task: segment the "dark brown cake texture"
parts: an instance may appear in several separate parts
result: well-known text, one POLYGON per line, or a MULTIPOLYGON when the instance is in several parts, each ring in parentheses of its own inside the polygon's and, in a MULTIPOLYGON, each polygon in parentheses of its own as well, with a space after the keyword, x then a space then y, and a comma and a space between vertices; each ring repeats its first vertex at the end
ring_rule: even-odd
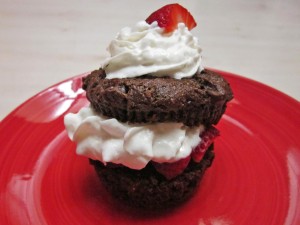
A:
MULTIPOLYGON (((227 102, 231 100, 233 96, 230 86, 224 78, 215 72, 206 69, 197 73, 190 78, 185 78, 178 80, 167 76, 163 77, 155 77, 148 75, 132 78, 123 78, 107 79, 104 69, 100 69, 94 71, 83 79, 83 88, 86 92, 92 107, 96 112, 109 118, 115 118, 121 122, 138 123, 179 122, 191 127, 203 124, 208 129, 219 121, 226 108, 227 102)), ((174 206, 188 199, 195 191, 205 171, 211 164, 214 157, 213 146, 213 142, 205 142, 210 144, 208 149, 200 162, 196 162, 192 159, 182 173, 170 179, 158 172, 151 160, 143 170, 134 170, 121 165, 116 165, 108 162, 105 166, 101 161, 89 160, 94 167, 102 183, 111 194, 129 205, 144 209, 159 209, 174 206)))
POLYGON ((91 166, 93 165, 98 176, 108 192, 121 201, 126 204, 141 209, 155 210, 164 208, 168 209, 175 206, 191 197, 194 193, 206 169, 211 166, 214 158, 213 143, 206 152, 199 164, 191 160, 183 173, 170 180, 167 179, 162 175, 156 171, 151 162, 147 164, 147 166, 141 170, 133 170, 126 167, 109 163, 105 165, 99 161, 90 159, 91 166))
POLYGON ((201 72, 196 73, 193 77, 179 80, 168 77, 152 77, 148 75, 134 78, 114 79, 106 79, 106 75, 104 69, 100 69, 93 72, 83 80, 83 88, 87 93, 87 97, 95 111, 96 111, 108 117, 116 119, 123 122, 140 123, 169 122, 181 122, 188 126, 195 126, 202 124, 209 126, 213 124, 217 124, 226 108, 226 103, 234 97, 228 83, 223 77, 216 73, 207 69, 201 72))

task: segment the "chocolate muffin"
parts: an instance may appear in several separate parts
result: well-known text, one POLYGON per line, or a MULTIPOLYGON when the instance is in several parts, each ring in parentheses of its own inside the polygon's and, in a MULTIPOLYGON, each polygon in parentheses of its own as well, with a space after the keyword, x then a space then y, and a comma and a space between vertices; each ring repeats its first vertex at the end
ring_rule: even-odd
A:
POLYGON ((204 141, 200 143, 198 147, 202 145, 205 154, 200 161, 195 160, 197 157, 192 156, 186 168, 177 176, 173 177, 169 177, 160 173, 155 166, 154 162, 149 162, 146 167, 140 170, 136 170, 120 165, 108 162, 105 166, 102 162, 95 160, 90 160, 91 165, 93 165, 102 183, 109 192, 114 196, 129 205, 138 208, 155 210, 175 206, 191 197, 199 183, 205 171, 212 163, 214 158, 213 145, 213 140, 218 134, 211 135, 215 129, 211 126, 218 123, 226 108, 227 102, 231 100, 233 96, 230 86, 224 78, 215 72, 208 70, 196 73, 193 77, 179 80, 174 79, 167 76, 158 78, 147 75, 135 78, 115 79, 106 79, 105 72, 102 68, 93 72, 83 79, 83 87, 91 104, 91 106, 96 112, 109 118, 115 118, 120 121, 133 124, 137 123, 142 124, 151 124, 171 122, 177 122, 182 123, 189 127, 199 126, 199 124, 205 125, 209 134, 205 137, 201 137, 204 141), (205 147, 203 145, 210 145, 205 147))
POLYGON ((211 144, 201 161, 197 163, 191 160, 183 173, 168 181, 162 174, 158 173, 151 163, 141 170, 133 170, 126 167, 110 163, 106 165, 99 161, 90 159, 90 164, 93 165, 102 183, 108 192, 127 205, 128 205, 145 210, 146 209, 156 210, 164 208, 168 209, 175 206, 191 197, 194 193, 206 169, 211 166, 214 158, 213 144, 211 144))
POLYGON ((192 78, 186 78, 179 80, 168 77, 153 77, 149 75, 134 78, 116 79, 106 79, 106 75, 104 69, 100 69, 93 72, 83 80, 83 88, 87 93, 87 97, 91 104, 96 111, 108 117, 116 119, 123 122, 140 123, 169 122, 181 122, 188 126, 196 126, 200 124, 208 125, 217 124, 226 108, 226 103, 234 97, 227 81, 221 76, 215 72, 206 69, 201 72, 197 72, 192 78))
POLYGON ((206 169, 210 167, 214 158, 213 146, 215 138, 219 135, 219 131, 213 126, 218 123, 226 109, 227 103, 234 97, 229 84, 222 76, 215 72, 201 67, 201 50, 197 39, 189 30, 196 26, 196 22, 188 10, 178 4, 169 4, 152 13, 145 21, 140 21, 133 27, 123 28, 109 46, 110 57, 104 60, 101 68, 92 72, 83 79, 83 88, 90 103, 89 107, 84 107, 76 114, 71 113, 65 116, 65 123, 70 139, 77 142, 76 154, 88 157, 91 164, 95 169, 102 183, 109 192, 118 199, 131 206, 138 208, 155 210, 174 206, 188 199, 195 191, 206 169))

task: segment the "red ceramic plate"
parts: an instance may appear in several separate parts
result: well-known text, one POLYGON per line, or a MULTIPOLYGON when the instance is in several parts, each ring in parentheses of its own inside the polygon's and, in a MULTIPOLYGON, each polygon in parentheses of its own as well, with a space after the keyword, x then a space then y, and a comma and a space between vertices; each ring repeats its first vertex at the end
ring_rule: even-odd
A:
POLYGON ((236 98, 228 105, 228 109, 218 125, 221 135, 215 142, 216 158, 211 168, 207 171, 195 196, 186 203, 171 211, 157 214, 141 213, 120 205, 107 195, 86 158, 75 155, 75 146, 67 137, 63 123, 63 116, 69 112, 75 112, 83 106, 88 104, 81 86, 82 75, 65 81, 51 87, 31 98, 6 117, 0 124, 0 143, 1 147, 0 158, 0 224, 37 224, 41 225, 76 224, 183 224, 187 225, 228 224, 279 224, 300 224, 300 107, 299 102, 265 85, 228 73, 220 72, 231 84, 236 98))

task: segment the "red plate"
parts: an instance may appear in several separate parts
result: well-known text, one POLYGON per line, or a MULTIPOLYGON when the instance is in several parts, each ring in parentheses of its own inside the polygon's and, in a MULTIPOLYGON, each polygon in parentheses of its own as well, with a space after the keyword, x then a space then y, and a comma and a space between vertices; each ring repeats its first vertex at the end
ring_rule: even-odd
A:
POLYGON ((88 104, 81 86, 81 78, 85 74, 65 81, 51 87, 31 98, 6 117, 0 124, 0 143, 1 147, 0 162, 0 224, 56 224, 169 224, 191 225, 202 224, 295 224, 300 224, 300 104, 295 100, 265 85, 234 75, 219 71, 230 82, 235 94, 235 99, 228 105, 228 109, 218 125, 222 135, 215 141, 216 157, 212 167, 207 171, 195 196, 189 201, 172 211, 156 215, 138 213, 116 203, 104 191, 101 184, 86 158, 75 155, 75 146, 67 137, 63 124, 63 116, 69 112, 75 112, 84 105, 88 104))

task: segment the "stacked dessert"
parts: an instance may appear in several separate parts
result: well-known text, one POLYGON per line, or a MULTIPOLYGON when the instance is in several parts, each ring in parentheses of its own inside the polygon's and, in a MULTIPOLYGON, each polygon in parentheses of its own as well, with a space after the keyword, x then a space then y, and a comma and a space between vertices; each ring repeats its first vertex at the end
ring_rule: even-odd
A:
POLYGON ((211 164, 214 157, 213 142, 220 132, 212 126, 218 123, 225 110, 227 102, 231 100, 233 96, 230 86, 219 74, 203 68, 201 64, 201 51, 197 38, 192 35, 190 31, 196 24, 195 20, 187 10, 178 4, 169 4, 151 14, 145 21, 138 22, 135 26, 123 28, 109 46, 110 57, 105 60, 101 68, 93 72, 83 79, 83 87, 90 102, 90 106, 83 108, 76 114, 71 113, 65 116, 65 124, 69 137, 77 143, 76 153, 89 158, 97 173, 102 183, 111 194, 130 205, 141 208, 156 209, 176 205, 190 197, 194 192, 205 171, 211 164))

